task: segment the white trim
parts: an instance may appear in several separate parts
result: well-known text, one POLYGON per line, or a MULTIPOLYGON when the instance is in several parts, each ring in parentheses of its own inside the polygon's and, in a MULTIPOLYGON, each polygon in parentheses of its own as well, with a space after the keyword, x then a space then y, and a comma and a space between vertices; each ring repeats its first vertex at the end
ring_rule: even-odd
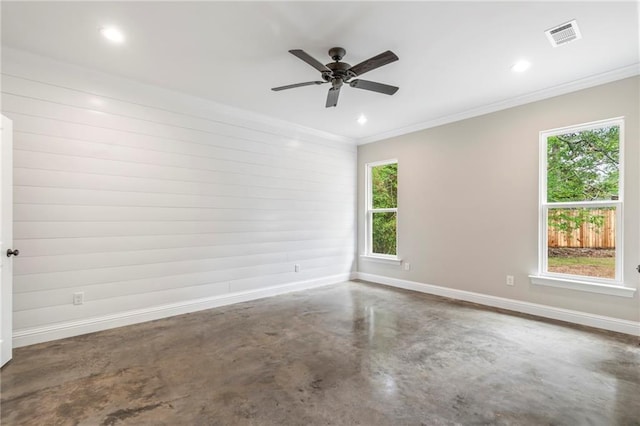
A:
POLYGON ((372 213, 397 213, 397 208, 371 208, 372 213))
MULTIPOLYGON (((0 254, 6 253, 8 249, 13 248, 14 237, 13 228, 13 168, 13 149, 14 145, 13 132, 13 121, 4 115, 0 115, 0 224, 2 241, 0 243, 0 254)), ((0 347, 0 368, 13 358, 12 342, 14 293, 13 288, 13 259, 1 254, 0 265, 0 337, 4 342, 0 347)))
POLYGON ((374 255, 359 255, 360 259, 363 260, 379 263, 389 264, 396 265, 400 265, 403 261, 399 258, 390 256, 374 255))
POLYGON ((618 200, 598 200, 594 201, 587 201, 565 202, 557 202, 549 203, 548 206, 552 208, 595 208, 614 207, 618 207, 622 203, 618 200))
POLYGON ((625 137, 624 116, 616 117, 540 131, 539 136, 539 194, 538 265, 537 284, 542 284, 542 278, 548 277, 554 284, 553 286, 606 294, 603 289, 614 286, 624 289, 623 282, 624 224, 623 220, 624 202, 624 143, 625 137), (547 198, 548 194, 547 174, 548 166, 548 141, 549 137, 563 134, 569 132, 579 132, 614 126, 619 127, 619 154, 618 169, 619 173, 618 200, 579 201, 563 202, 549 202, 547 198), (607 279, 585 276, 559 274, 548 271, 548 217, 550 209, 577 208, 601 208, 607 206, 616 207, 616 223, 615 238, 616 242, 615 259, 615 279, 607 279), (561 284, 561 281, 566 282, 570 284, 561 284), (574 285, 579 282, 583 285, 574 285), (589 288, 589 284, 594 286, 589 288))
POLYGON ((191 300, 149 308, 135 310, 97 317, 14 331, 13 336, 13 347, 18 347, 90 333, 174 316, 262 298, 274 296, 296 291, 304 290, 347 281, 354 278, 353 273, 345 273, 321 278, 297 282, 254 290, 191 300))
POLYGON ((391 159, 384 160, 369 162, 365 164, 365 165, 371 168, 380 166, 385 165, 398 163, 398 159, 397 158, 393 158, 391 159))
POLYGON ((365 281, 406 289, 479 304, 552 319, 633 335, 640 336, 640 322, 631 321, 548 306, 461 290, 376 275, 365 273, 358 273, 358 278, 365 281))
POLYGON ((366 144, 403 135, 487 114, 569 93, 612 82, 635 76, 640 74, 640 62, 614 70, 540 90, 524 95, 485 105, 462 112, 441 117, 400 128, 390 130, 362 138, 355 141, 359 145, 366 144))
MULTIPOLYGON (((611 117, 613 118, 602 119, 574 125, 570 125, 544 130, 539 133, 544 134, 547 136, 553 136, 570 132, 579 132, 598 129, 604 127, 609 127, 617 125, 619 126, 624 123, 624 116, 611 117)), ((621 129, 621 135, 623 132, 621 127, 621 129)))
POLYGON ((398 201, 396 198, 396 208, 378 208, 374 209, 372 205, 372 180, 371 173, 373 168, 385 165, 392 164, 398 165, 398 158, 384 160, 371 162, 365 164, 365 204, 366 208, 365 215, 365 226, 366 230, 365 239, 365 254, 362 256, 373 258, 394 260, 392 259, 397 259, 398 241, 398 201), (373 231, 372 226, 374 213, 396 213, 396 256, 375 253, 372 250, 372 239, 373 231))
POLYGON ((532 275, 528 275, 532 284, 583 291, 588 292, 624 297, 630 298, 634 296, 636 289, 619 285, 612 285, 588 281, 548 276, 532 275))

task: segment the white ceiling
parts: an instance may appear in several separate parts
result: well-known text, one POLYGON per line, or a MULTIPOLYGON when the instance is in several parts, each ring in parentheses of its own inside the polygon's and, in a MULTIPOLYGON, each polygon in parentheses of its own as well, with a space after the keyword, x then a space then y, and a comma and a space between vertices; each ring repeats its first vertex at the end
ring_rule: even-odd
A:
POLYGON ((331 133, 365 141, 438 122, 530 98, 537 93, 549 94, 573 81, 587 78, 589 82, 638 73, 639 53, 638 2, 225 2, 2 2, 2 44, 144 82, 176 90, 331 133), (337 108, 324 108, 327 86, 310 86, 279 92, 270 91, 271 87, 319 79, 318 72, 286 51, 301 48, 324 63, 331 62, 326 52, 335 45, 347 49, 345 61, 353 65, 388 49, 396 53, 401 60, 366 74, 363 78, 401 87, 396 95, 390 96, 344 87, 337 108), (550 47, 543 30, 576 18, 584 38, 557 48, 550 47), (119 46, 108 43, 97 31, 103 25, 116 25, 126 32, 127 42, 119 46), (533 63, 529 70, 518 75, 509 68, 522 57, 533 63), (359 125, 356 120, 363 113, 369 118, 365 125, 359 125))

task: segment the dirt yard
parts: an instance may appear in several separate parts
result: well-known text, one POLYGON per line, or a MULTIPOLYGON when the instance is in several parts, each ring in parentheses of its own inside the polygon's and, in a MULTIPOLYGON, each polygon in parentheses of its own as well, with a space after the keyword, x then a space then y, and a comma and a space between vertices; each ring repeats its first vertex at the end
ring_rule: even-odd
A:
POLYGON ((549 257, 579 257, 600 258, 611 257, 615 258, 615 249, 583 248, 549 248, 549 257))
POLYGON ((548 271, 552 272, 593 277, 608 278, 615 278, 615 250, 607 249, 581 248, 549 248, 548 271))

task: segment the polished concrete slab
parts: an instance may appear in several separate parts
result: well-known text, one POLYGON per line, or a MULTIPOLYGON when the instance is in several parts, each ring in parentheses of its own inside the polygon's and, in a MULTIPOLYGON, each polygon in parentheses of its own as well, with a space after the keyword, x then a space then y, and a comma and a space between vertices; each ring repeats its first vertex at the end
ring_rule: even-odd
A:
POLYGON ((504 313, 446 299, 374 285, 351 282, 17 349, 14 360, 1 371, 1 425, 481 425, 640 425, 640 348, 638 338, 504 313))

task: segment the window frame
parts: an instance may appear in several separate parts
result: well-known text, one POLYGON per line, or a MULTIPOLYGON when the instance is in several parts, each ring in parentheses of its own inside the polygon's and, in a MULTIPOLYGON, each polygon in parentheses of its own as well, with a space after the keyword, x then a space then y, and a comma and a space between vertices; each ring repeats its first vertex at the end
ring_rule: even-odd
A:
POLYGON ((398 223, 398 200, 396 200, 396 208, 383 208, 373 209, 372 168, 392 164, 400 165, 397 159, 384 160, 367 163, 365 165, 365 227, 366 231, 365 236, 365 252, 364 257, 384 261, 399 262, 398 251, 398 223), (396 254, 392 255, 377 253, 373 253, 373 213, 385 213, 392 212, 396 214, 396 254))
POLYGON ((542 131, 539 135, 539 236, 538 275, 531 277, 533 283, 558 287, 570 288, 593 292, 627 296, 626 292, 615 291, 624 286, 623 263, 624 243, 623 239, 624 197, 624 117, 617 117, 609 119, 601 120, 542 131), (619 177, 618 200, 575 201, 571 202, 548 202, 547 173, 548 160, 547 143, 549 137, 567 133, 578 132, 613 126, 619 126, 619 177), (616 207, 616 213, 616 240, 615 279, 552 272, 548 272, 548 213, 551 208, 603 208, 605 207, 616 207))

